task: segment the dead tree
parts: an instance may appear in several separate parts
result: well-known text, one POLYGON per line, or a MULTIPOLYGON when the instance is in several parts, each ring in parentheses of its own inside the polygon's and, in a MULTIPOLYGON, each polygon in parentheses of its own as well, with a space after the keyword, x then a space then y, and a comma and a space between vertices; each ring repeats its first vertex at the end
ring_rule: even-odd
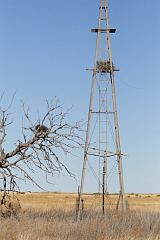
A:
POLYGON ((28 180, 40 187, 39 183, 34 179, 34 172, 37 170, 43 172, 45 175, 47 180, 49 176, 55 175, 55 172, 60 172, 64 169, 67 173, 71 175, 71 173, 62 160, 59 156, 61 156, 63 151, 64 154, 71 153, 72 149, 73 149, 79 145, 80 141, 79 133, 80 127, 79 122, 72 125, 67 122, 67 118, 68 112, 64 112, 61 104, 56 100, 50 102, 46 101, 47 105, 46 111, 44 115, 40 118, 37 121, 33 122, 30 116, 29 110, 26 108, 24 102, 22 105, 23 113, 25 121, 26 126, 22 126, 22 135, 17 142, 14 143, 14 148, 10 151, 6 151, 4 143, 7 142, 7 138, 9 137, 9 133, 7 132, 7 128, 11 123, 9 119, 10 115, 9 113, 10 107, 6 109, 0 108, 0 176, 2 189, 5 194, 8 189, 12 191, 19 187, 17 183, 20 180, 24 181, 28 180))

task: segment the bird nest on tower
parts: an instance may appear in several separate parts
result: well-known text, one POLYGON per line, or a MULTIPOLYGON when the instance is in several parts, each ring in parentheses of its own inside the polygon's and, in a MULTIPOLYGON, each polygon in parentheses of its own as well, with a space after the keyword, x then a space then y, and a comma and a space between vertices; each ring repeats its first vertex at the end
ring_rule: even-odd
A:
POLYGON ((115 67, 112 63, 112 67, 110 61, 105 61, 99 60, 101 61, 97 61, 96 69, 97 71, 98 72, 102 74, 105 73, 109 73, 113 70, 114 72, 115 68, 115 67))

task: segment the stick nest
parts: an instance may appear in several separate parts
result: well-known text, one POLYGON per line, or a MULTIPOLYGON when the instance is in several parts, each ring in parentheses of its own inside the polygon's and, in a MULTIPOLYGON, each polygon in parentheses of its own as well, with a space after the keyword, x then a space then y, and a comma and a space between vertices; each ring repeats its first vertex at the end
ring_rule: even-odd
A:
POLYGON ((115 70, 115 68, 113 64, 112 63, 112 68, 111 65, 110 61, 97 61, 97 65, 96 68, 97 72, 102 73, 109 73, 113 70, 111 69, 115 70))

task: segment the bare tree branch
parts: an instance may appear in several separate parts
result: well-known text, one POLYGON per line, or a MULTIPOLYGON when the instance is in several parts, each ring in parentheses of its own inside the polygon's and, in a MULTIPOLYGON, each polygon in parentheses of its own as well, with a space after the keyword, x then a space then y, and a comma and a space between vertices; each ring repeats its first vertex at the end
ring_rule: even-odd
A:
POLYGON ((10 189, 16 186, 17 188, 17 178, 25 181, 29 181, 41 188, 34 178, 34 174, 37 170, 43 172, 46 177, 46 181, 48 181, 48 176, 53 176, 56 172, 60 173, 64 169, 68 174, 72 176, 70 171, 60 157, 62 153, 67 154, 72 152, 72 150, 80 146, 82 141, 79 135, 80 129, 80 123, 76 123, 73 125, 68 123, 67 119, 68 111, 64 112, 62 106, 57 99, 50 102, 46 99, 46 104, 47 108, 45 113, 35 121, 32 120, 30 116, 29 110, 22 101, 22 105, 24 120, 28 124, 22 127, 22 137, 15 143, 15 147, 11 151, 7 152, 4 147, 4 143, 7 139, 8 135, 6 132, 7 127, 13 122, 9 122, 9 110, 13 102, 13 98, 8 108, 4 109, 0 108, 0 179, 6 179, 6 184, 10 184, 10 189))

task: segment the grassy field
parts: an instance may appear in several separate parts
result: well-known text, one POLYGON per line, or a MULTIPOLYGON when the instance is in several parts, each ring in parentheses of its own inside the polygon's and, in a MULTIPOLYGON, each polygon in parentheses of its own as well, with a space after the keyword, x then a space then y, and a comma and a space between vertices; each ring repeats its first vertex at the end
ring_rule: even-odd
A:
MULTIPOLYGON (((21 203, 22 209, 26 209, 31 208, 39 210, 48 210, 52 209, 70 210, 75 211, 76 207, 76 200, 77 194, 67 193, 26 193, 24 194, 17 194, 18 198, 19 199, 21 203)), ((128 203, 129 209, 134 210, 158 211, 160 211, 160 195, 158 194, 130 194, 126 195, 128 203)), ((84 208, 88 210, 89 209, 99 210, 100 212, 101 207, 101 203, 102 201, 101 196, 96 194, 92 194, 88 195, 87 194, 83 196, 84 202, 84 208)), ((106 211, 109 209, 114 209, 116 208, 116 204, 118 200, 118 196, 116 195, 108 195, 105 199, 106 211)))
POLYGON ((84 195, 84 214, 82 222, 75 222, 75 208, 76 196, 75 194, 53 193, 26 193, 24 194, 17 194, 17 196, 20 200, 22 209, 18 211, 17 217, 5 218, 1 218, 1 224, 0 239, 9 240, 49 240, 53 239, 58 240, 112 240, 127 240, 131 239, 140 240, 155 240, 160 239, 160 196, 158 195, 141 194, 137 195, 128 195, 128 201, 130 209, 125 214, 115 211, 115 207, 117 196, 115 195, 106 197, 106 212, 104 216, 102 216, 100 207, 101 199, 99 195, 84 195))

